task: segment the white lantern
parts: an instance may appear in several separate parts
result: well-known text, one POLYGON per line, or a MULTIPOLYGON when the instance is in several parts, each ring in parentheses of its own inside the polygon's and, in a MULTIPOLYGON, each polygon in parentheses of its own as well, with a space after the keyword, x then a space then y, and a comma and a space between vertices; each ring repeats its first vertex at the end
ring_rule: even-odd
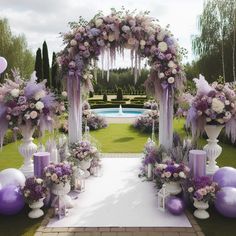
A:
POLYGON ((164 211, 165 211, 165 203, 167 198, 170 194, 166 191, 166 185, 164 184, 163 183, 162 187, 158 193, 158 209, 164 211))
POLYGON ((85 172, 79 168, 77 172, 77 174, 75 180, 75 191, 77 191, 81 192, 85 191, 85 172))

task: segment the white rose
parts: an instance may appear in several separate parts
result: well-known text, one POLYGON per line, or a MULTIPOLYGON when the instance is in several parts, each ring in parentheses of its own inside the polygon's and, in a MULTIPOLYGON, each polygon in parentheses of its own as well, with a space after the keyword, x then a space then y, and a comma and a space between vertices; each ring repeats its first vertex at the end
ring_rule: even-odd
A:
POLYGON ((36 182, 38 184, 40 184, 44 181, 42 179, 38 178, 37 177, 36 182))
POLYGON ((95 23, 96 27, 98 27, 102 25, 103 23, 103 19, 99 18, 100 19, 96 19, 95 23))
POLYGON ((44 90, 40 90, 42 91, 38 91, 35 95, 34 97, 36 101, 37 100, 38 100, 46 96, 46 92, 44 90))
POLYGON ((175 63, 171 60, 170 62, 169 60, 168 67, 172 68, 176 68, 177 67, 175 63))
POLYGON ((217 119, 217 122, 221 124, 224 124, 225 122, 222 118, 218 118, 220 119, 217 119))
POLYGON ((67 97, 67 92, 65 91, 63 91, 62 94, 63 97, 67 97))
POLYGON ((12 89, 11 92, 10 92, 13 97, 18 97, 20 93, 20 90, 15 88, 16 89, 12 89))
POLYGON ((146 45, 146 41, 145 40, 141 40, 140 43, 141 46, 145 46, 146 45))
POLYGON ((125 25, 122 27, 122 31, 126 33, 130 31, 130 27, 126 25, 125 25))
POLYGON ((81 25, 78 29, 78 31, 83 33, 84 31, 85 33, 85 28, 82 26, 81 25))
POLYGON ((165 74, 161 72, 159 75, 160 80, 161 79, 165 77, 165 74))
POLYGON ((164 31, 160 31, 157 36, 157 40, 159 41, 163 41, 163 40, 165 36, 165 32, 164 31))
POLYGON ((87 74, 84 74, 83 77, 85 80, 89 77, 88 76, 87 74))
POLYGON ((209 118, 208 116, 206 119, 207 122, 210 122, 211 120, 210 116, 209 118))
POLYGON ((182 178, 186 178, 186 177, 185 173, 181 171, 179 174, 179 177, 182 178))
POLYGON ((176 74, 177 72, 176 68, 175 70, 174 68, 172 71, 172 74, 176 74))
POLYGON ((164 52, 168 49, 168 45, 164 42, 160 42, 158 45, 158 50, 159 48, 160 52, 164 52))
POLYGON ((225 105, 230 105, 230 101, 228 100, 226 100, 225 103, 225 105))
POLYGON ((219 114, 223 112, 225 106, 223 102, 216 98, 213 98, 212 101, 212 107, 211 105, 212 110, 219 114))
POLYGON ((72 46, 76 46, 77 45, 77 41, 74 39, 73 38, 70 42, 71 47, 72 46))
POLYGON ((89 74, 88 77, 89 79, 93 79, 93 75, 91 74, 89 74))
POLYGON ((168 83, 171 84, 173 84, 175 81, 174 77, 169 77, 168 79, 168 83))
POLYGON ((189 191, 190 193, 194 191, 193 187, 189 187, 188 189, 188 193, 189 191))
POLYGON ((38 101, 35 105, 36 109, 38 110, 42 110, 44 108, 44 104, 40 101, 38 101))
POLYGON ((88 42, 84 42, 84 46, 87 47, 89 46, 89 43, 88 42))
POLYGON ((113 33, 111 34, 109 34, 108 38, 109 42, 113 42, 115 39, 115 34, 113 33))

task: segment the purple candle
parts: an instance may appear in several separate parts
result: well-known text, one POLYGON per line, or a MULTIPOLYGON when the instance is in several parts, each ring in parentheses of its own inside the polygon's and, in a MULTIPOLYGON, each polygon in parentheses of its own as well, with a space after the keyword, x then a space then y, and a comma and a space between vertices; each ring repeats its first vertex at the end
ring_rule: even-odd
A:
POLYGON ((202 150, 191 150, 189 153, 189 167, 193 173, 193 175, 196 179, 196 177, 206 176, 206 152, 202 150))
POLYGON ((43 176, 43 172, 45 167, 49 165, 50 159, 50 153, 48 152, 38 152, 34 154, 34 159, 33 157, 34 163, 34 175, 39 178, 42 178, 43 176))

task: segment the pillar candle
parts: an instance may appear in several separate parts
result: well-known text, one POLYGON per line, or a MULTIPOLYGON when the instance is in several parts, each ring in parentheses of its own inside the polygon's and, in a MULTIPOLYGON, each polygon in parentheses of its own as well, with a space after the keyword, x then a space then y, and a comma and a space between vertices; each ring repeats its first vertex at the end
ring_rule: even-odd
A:
POLYGON ((205 176, 206 174, 206 152, 202 150, 191 150, 189 153, 189 167, 191 170, 193 174, 193 177, 198 177, 205 176))
POLYGON ((34 154, 34 159, 33 157, 34 163, 34 175, 39 178, 42 178, 43 176, 43 172, 45 167, 49 165, 50 159, 50 153, 48 152, 38 152, 34 154))

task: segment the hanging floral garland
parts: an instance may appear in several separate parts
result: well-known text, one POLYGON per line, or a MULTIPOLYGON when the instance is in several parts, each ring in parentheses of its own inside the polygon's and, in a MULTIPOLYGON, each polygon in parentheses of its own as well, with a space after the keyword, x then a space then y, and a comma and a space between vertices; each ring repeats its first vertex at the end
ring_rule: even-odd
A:
MULTIPOLYGON (((113 9, 110 15, 105 16, 100 13, 95 16, 91 21, 87 22, 80 18, 79 23, 70 23, 71 31, 62 35, 66 46, 62 52, 58 54, 58 60, 61 66, 63 73, 67 79, 67 86, 69 98, 71 102, 71 107, 74 107, 74 113, 79 113, 79 108, 75 103, 81 100, 76 94, 83 92, 93 91, 92 81, 94 76, 96 78, 96 71, 93 76, 89 71, 97 66, 98 57, 101 56, 102 64, 102 71, 104 71, 105 61, 107 72, 107 80, 109 80, 109 68, 112 68, 116 58, 117 53, 124 57, 124 49, 130 49, 131 67, 136 82, 141 70, 141 60, 146 58, 151 69, 150 75, 145 84, 148 92, 157 97, 162 96, 163 104, 165 101, 165 107, 172 107, 170 98, 172 98, 173 91, 181 89, 183 85, 184 79, 182 68, 180 64, 181 56, 180 49, 175 39, 167 27, 162 29, 157 21, 150 17, 147 12, 139 13, 122 10, 123 11, 117 11, 113 9)), ((168 116, 171 111, 164 111, 168 116)), ((80 119, 75 117, 70 122, 80 119)), ((169 115, 170 119, 173 116, 169 115)))

